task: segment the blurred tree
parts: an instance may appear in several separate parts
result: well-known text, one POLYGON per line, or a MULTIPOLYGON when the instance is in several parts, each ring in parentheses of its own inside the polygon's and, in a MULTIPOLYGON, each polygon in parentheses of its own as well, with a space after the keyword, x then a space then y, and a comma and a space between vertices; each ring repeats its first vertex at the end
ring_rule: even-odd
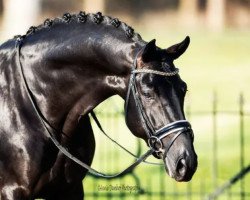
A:
POLYGON ((96 1, 90 0, 82 0, 83 2, 83 10, 84 10, 89 13, 95 13, 99 11, 105 13, 105 2, 106 4, 105 0, 94 0, 96 1))
POLYGON ((249 5, 250 1, 250 0, 230 0, 231 2, 235 2, 236 3, 249 5))
POLYGON ((6 39, 18 34, 24 34, 28 30, 29 26, 34 25, 40 13, 40 0, 3 0, 3 21, 2 26, 1 39, 6 39))
POLYGON ((42 0, 41 4, 42 8, 42 14, 45 15, 41 17, 44 18, 42 19, 50 17, 52 18, 61 16, 65 13, 67 12, 72 13, 77 13, 82 9, 83 1, 83 0, 46 0, 42 0))
POLYGON ((180 0, 179 3, 179 10, 183 12, 184 13, 192 13, 197 11, 198 1, 199 0, 180 0))
POLYGON ((3 0, 0 0, 0 15, 2 15, 3 9, 3 0))
POLYGON ((143 16, 143 14, 150 12, 159 12, 173 9, 173 10, 177 8, 179 0, 130 0, 118 0, 120 1, 114 0, 109 0, 107 1, 106 2, 106 9, 108 12, 115 13, 122 13, 127 14, 130 16, 136 17, 136 19, 137 19, 143 16))
POLYGON ((179 3, 179 11, 181 23, 188 26, 194 26, 198 23, 197 22, 198 16, 197 18, 198 12, 198 8, 199 4, 198 0, 180 0, 179 3))
POLYGON ((206 6, 206 4, 207 0, 198 0, 198 4, 199 10, 203 12, 205 10, 206 6))
POLYGON ((207 3, 207 7, 206 14, 207 24, 210 29, 214 31, 220 31, 224 28, 225 24, 225 12, 226 8, 225 3, 226 5, 226 0, 208 0, 207 3))

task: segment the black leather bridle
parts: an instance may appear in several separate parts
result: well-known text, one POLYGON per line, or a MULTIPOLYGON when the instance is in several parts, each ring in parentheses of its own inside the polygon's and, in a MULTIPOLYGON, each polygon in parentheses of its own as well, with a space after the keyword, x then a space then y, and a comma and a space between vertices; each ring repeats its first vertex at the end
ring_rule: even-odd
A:
POLYGON ((156 131, 154 127, 146 114, 141 101, 140 98, 136 82, 136 74, 140 73, 144 73, 155 74, 155 75, 168 77, 177 75, 179 71, 177 67, 173 72, 166 72, 148 69, 137 69, 137 59, 139 52, 137 54, 133 64, 130 78, 128 88, 125 105, 125 114, 126 122, 128 125, 127 115, 128 117, 129 101, 131 96, 133 97, 137 111, 139 115, 142 125, 147 135, 148 145, 153 152, 155 153, 154 156, 161 159, 161 155, 166 154, 174 142, 180 134, 186 133, 190 134, 193 140, 193 132, 190 123, 186 120, 179 120, 168 124, 157 130, 156 131), (173 133, 174 135, 165 147, 162 140, 173 133))
MULTIPOLYGON (((147 123, 148 125, 144 127, 147 133, 148 139, 148 145, 151 147, 148 151, 139 157, 136 156, 121 145, 108 136, 103 130, 100 124, 93 111, 91 113, 95 122, 100 129, 103 134, 109 138, 113 142, 126 151, 132 156, 136 159, 136 161, 119 173, 112 175, 102 173, 92 168, 88 165, 77 158, 68 151, 68 149, 61 145, 57 139, 56 134, 60 133, 65 135, 65 133, 54 128, 43 115, 36 102, 33 94, 29 87, 26 79, 24 75, 23 69, 20 58, 20 52, 23 41, 23 37, 17 37, 16 40, 16 55, 17 63, 19 71, 21 76, 21 80, 24 86, 29 99, 34 109, 34 110, 46 131, 46 133, 51 140, 58 149, 61 152, 67 157, 78 164, 84 168, 88 170, 89 173, 97 177, 105 178, 110 179, 123 176, 134 169, 138 165, 142 162, 152 164, 144 160, 155 152, 157 153, 162 152, 163 142, 162 144, 162 139, 168 135, 174 133, 178 133, 172 139, 169 145, 169 148, 178 136, 182 133, 188 129, 191 134, 192 130, 190 124, 185 120, 181 120, 167 125, 160 129, 161 130, 154 131, 154 129, 151 130, 147 127, 150 123, 150 122, 146 116, 139 98, 137 88, 135 84, 135 73, 149 73, 149 71, 145 71, 136 69, 137 55, 134 64, 130 78, 126 100, 126 113, 128 110, 128 102, 132 91, 140 117, 143 123, 147 123), (161 148, 157 147, 160 146, 161 148)), ((166 74, 166 72, 152 71, 150 73, 159 74, 157 75, 166 74)), ((173 72, 177 74, 179 72, 173 72)), ((168 73, 171 74, 172 72, 168 73)), ((150 127, 153 128, 153 126, 150 127)))

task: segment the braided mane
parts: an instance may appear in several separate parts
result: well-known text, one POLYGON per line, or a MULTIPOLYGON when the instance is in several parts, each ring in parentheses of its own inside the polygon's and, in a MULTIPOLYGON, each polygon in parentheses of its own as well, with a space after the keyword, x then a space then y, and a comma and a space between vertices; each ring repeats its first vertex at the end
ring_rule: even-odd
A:
POLYGON ((86 14, 85 12, 81 11, 77 14, 74 14, 66 13, 60 18, 56 18, 52 20, 50 19, 46 19, 43 24, 40 25, 36 27, 35 26, 31 26, 28 30, 25 35, 18 35, 13 37, 15 38, 24 39, 30 35, 35 34, 37 31, 48 28, 53 27, 54 24, 65 23, 69 23, 73 21, 78 23, 81 24, 85 24, 86 21, 91 21, 96 24, 101 24, 112 25, 114 28, 123 30, 126 37, 135 41, 139 41, 141 40, 141 36, 137 33, 135 33, 133 28, 129 26, 125 23, 120 21, 119 19, 110 17, 108 16, 103 16, 101 12, 94 13, 96 14, 90 13, 86 14))

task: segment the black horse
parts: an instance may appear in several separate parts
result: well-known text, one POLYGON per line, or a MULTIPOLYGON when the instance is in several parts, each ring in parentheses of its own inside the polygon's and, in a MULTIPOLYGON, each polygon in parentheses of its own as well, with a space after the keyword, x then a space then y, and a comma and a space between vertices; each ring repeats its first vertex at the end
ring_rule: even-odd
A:
POLYGON ((117 94, 126 100, 126 117, 127 125, 134 135, 145 140, 154 152, 155 157, 163 159, 169 175, 178 181, 189 181, 196 170, 197 164, 197 158, 193 146, 193 137, 190 125, 185 119, 183 108, 184 98, 187 88, 186 84, 180 78, 173 62, 177 58, 185 51, 189 44, 189 37, 182 42, 165 49, 157 47, 154 40, 148 43, 142 40, 139 34, 134 33, 133 29, 117 19, 98 14, 87 14, 82 12, 72 15, 66 14, 61 18, 51 20, 47 19, 44 24, 37 27, 31 27, 27 34, 10 40, 1 45, 0 50, 0 200, 22 200, 40 198, 58 200, 68 199, 73 200, 83 199, 82 181, 88 171, 65 156, 54 144, 48 131, 48 124, 50 129, 56 130, 56 139, 74 155, 86 164, 90 165, 94 156, 95 142, 88 114, 100 103, 111 96, 117 94))

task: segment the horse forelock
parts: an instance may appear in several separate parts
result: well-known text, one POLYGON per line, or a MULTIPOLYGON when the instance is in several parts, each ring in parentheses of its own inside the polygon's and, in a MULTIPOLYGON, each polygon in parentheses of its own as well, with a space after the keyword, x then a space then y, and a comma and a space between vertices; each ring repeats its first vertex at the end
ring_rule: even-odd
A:
POLYGON ((142 40, 141 36, 137 33, 136 33, 132 27, 121 21, 117 18, 113 18, 109 16, 105 16, 100 12, 94 13, 90 13, 86 14, 85 12, 81 11, 77 14, 74 14, 66 13, 61 17, 60 17, 53 19, 46 19, 43 24, 41 24, 37 26, 31 26, 28 30, 25 35, 22 35, 14 36, 14 38, 18 37, 25 38, 41 30, 53 28, 54 25, 59 24, 64 24, 77 23, 84 26, 85 25, 87 21, 92 22, 98 25, 108 26, 111 28, 117 29, 119 31, 123 31, 124 33, 124 37, 125 37, 132 40, 133 41, 140 41, 142 40))

